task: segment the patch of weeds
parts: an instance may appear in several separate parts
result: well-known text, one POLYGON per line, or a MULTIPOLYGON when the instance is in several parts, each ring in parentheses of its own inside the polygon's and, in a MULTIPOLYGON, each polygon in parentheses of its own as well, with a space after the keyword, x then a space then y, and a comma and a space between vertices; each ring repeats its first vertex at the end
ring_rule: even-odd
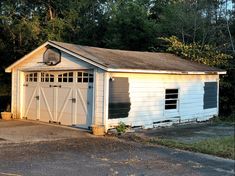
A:
POLYGON ((235 114, 232 114, 228 116, 221 116, 219 117, 221 121, 230 123, 235 124, 235 114))
POLYGON ((211 122, 221 124, 221 123, 224 124, 229 124, 234 125, 235 123, 235 114, 232 114, 228 116, 216 116, 211 119, 211 122))
POLYGON ((231 136, 227 137, 223 137, 211 139, 204 140, 193 144, 193 147, 194 149, 204 153, 212 154, 223 157, 230 158, 235 160, 235 156, 234 149, 235 147, 234 136, 231 136))
POLYGON ((192 151, 198 152, 215 155, 218 156, 228 158, 235 160, 235 155, 234 151, 235 145, 234 136, 230 136, 228 137, 210 138, 211 139, 204 140, 194 143, 190 144, 177 141, 178 140, 168 139, 153 139, 148 142, 166 146, 168 147, 175 148, 192 151))
POLYGON ((121 133, 125 133, 126 129, 127 129, 127 125, 123 122, 119 122, 118 127, 117 125, 116 129, 119 134, 121 133))

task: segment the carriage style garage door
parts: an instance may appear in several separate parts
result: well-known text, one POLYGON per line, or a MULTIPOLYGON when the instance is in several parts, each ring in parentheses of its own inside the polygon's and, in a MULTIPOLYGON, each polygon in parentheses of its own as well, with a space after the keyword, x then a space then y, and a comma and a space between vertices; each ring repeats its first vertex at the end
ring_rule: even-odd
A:
POLYGON ((25 72, 24 93, 23 117, 28 119, 44 121, 45 122, 56 122, 60 124, 69 125, 75 125, 80 127, 87 128, 91 125, 93 90, 93 72, 85 70, 81 71, 75 71, 53 72, 25 72))

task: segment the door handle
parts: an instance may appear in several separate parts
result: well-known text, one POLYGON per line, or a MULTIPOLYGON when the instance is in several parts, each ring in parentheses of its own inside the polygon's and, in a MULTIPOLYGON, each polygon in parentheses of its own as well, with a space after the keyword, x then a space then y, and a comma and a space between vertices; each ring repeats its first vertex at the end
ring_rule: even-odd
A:
POLYGON ((35 96, 36 100, 39 100, 39 96, 35 96))
POLYGON ((59 85, 49 85, 49 87, 57 87, 61 88, 63 86, 59 85))
POLYGON ((76 98, 72 98, 68 100, 72 100, 72 103, 76 103, 76 98))

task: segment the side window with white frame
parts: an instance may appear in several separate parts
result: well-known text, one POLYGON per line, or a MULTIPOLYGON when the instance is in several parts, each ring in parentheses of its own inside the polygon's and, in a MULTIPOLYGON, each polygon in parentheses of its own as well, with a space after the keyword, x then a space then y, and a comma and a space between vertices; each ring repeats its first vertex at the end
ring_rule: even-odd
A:
POLYGON ((179 90, 177 89, 166 89, 165 92, 165 110, 170 110, 179 108, 178 107, 178 96, 179 90))

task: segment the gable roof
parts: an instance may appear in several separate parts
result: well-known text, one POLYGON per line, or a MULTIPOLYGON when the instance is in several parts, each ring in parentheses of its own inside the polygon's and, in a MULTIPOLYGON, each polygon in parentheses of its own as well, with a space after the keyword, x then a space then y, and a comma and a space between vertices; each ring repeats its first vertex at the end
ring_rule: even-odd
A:
MULTIPOLYGON (((113 49, 109 49, 94 47, 84 46, 72 44, 53 41, 49 41, 41 46, 46 46, 48 45, 59 49, 78 58, 107 71, 118 72, 130 72, 163 73, 186 74, 225 74, 226 72, 220 69, 211 67, 184 59, 172 54, 167 53, 145 52, 133 51, 129 51, 113 49)), ((6 69, 9 72, 10 67, 14 67, 17 62, 6 69)))

